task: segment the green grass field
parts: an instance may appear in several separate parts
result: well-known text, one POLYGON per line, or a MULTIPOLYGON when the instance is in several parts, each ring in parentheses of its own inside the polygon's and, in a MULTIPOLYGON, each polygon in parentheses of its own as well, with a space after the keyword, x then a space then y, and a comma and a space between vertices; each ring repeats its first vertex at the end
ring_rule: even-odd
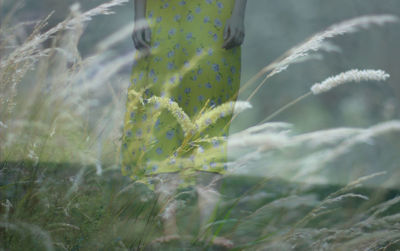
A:
MULTIPOLYGON (((207 242, 198 240, 198 227, 196 207, 196 193, 192 189, 183 190, 178 198, 181 205, 178 211, 178 226, 182 239, 164 243, 152 243, 152 240, 161 235, 161 222, 158 216, 160 209, 156 202, 156 195, 144 186, 134 184, 117 170, 108 170, 101 176, 96 175, 94 166, 83 167, 78 164, 70 163, 66 164, 40 163, 36 166, 31 162, 1 163, 0 185, 3 203, 2 208, 1 248, 5 250, 92 250, 186 250, 221 250, 221 247, 215 247, 207 242)), ((369 246, 375 250, 379 250, 388 245, 392 251, 400 247, 398 243, 391 243, 380 235, 398 235, 397 224, 390 224, 398 218, 399 204, 395 202, 400 191, 370 187, 355 188, 352 193, 367 196, 370 200, 350 197, 331 202, 323 209, 307 220, 303 221, 311 211, 319 206, 328 196, 342 188, 341 186, 299 184, 276 179, 267 180, 255 177, 241 176, 227 176, 221 181, 220 192, 223 198, 219 203, 216 216, 210 227, 212 232, 233 240, 236 250, 259 248, 263 250, 278 250, 289 246, 295 250, 320 250, 324 241, 337 250, 355 250, 352 248, 369 246), (391 203, 383 211, 379 205, 391 203)))
MULTIPOLYGON (((221 197, 208 223, 201 225, 197 186, 180 189, 171 197, 177 206, 177 225, 180 238, 159 241, 163 234, 163 215, 167 207, 152 190, 122 174, 119 160, 126 95, 131 95, 142 101, 141 93, 126 93, 132 57, 129 53, 113 54, 111 49, 129 38, 132 31, 129 24, 95 44, 80 46, 80 38, 86 34, 86 23, 99 24, 94 17, 109 14, 114 7, 124 8, 127 0, 113 0, 83 12, 78 5, 73 5, 64 21, 48 26, 51 15, 38 21, 22 22, 16 13, 30 11, 7 0, 0 1, 0 7, 7 6, 0 20, 0 250, 281 250, 400 250, 399 126, 399 101, 396 97, 398 74, 394 71, 396 54, 387 52, 385 65, 367 61, 375 47, 356 57, 346 70, 340 58, 336 64, 341 66, 331 70, 329 66, 317 68, 320 61, 305 71, 313 74, 300 74, 296 65, 316 59, 331 59, 326 54, 340 51, 333 38, 385 25, 398 24, 398 17, 391 14, 367 15, 351 18, 328 27, 289 49, 266 66, 250 70, 258 73, 251 77, 249 71, 242 73, 246 80, 241 85, 242 93, 238 125, 226 141, 230 144, 230 160, 228 172, 217 184, 221 197), (219 238, 233 241, 233 248, 218 242, 219 238), (305 80, 315 84, 296 87, 298 81, 305 80), (257 112, 244 112, 252 106, 257 112), (80 48, 92 48, 89 54, 80 48), (266 96, 257 97, 261 89, 266 96)), ((177 103, 155 96, 163 102, 163 108, 173 114, 180 126, 188 128, 182 150, 194 149, 199 141, 212 141, 189 131, 207 127, 202 116, 195 120, 186 119, 177 103)), ((221 112, 234 113, 230 104, 228 110, 221 106, 208 110, 217 117, 221 112)), ((363 33, 354 36, 349 44, 366 43, 363 33)), ((337 54, 339 58, 353 57, 352 50, 337 54)), ((395 26, 385 26, 389 34, 395 26)), ((383 41, 394 37, 379 37, 383 41)), ((188 159, 177 159, 187 164, 188 159)))

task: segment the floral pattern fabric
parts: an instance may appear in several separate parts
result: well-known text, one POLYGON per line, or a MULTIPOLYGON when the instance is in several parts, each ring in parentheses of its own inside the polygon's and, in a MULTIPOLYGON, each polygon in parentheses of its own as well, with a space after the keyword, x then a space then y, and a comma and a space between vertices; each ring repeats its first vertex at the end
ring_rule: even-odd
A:
POLYGON ((123 173, 138 181, 148 183, 148 178, 157 173, 180 172, 185 180, 189 180, 195 170, 222 173, 226 170, 226 143, 221 138, 226 138, 229 127, 226 126, 233 115, 221 116, 215 124, 210 121, 210 126, 198 137, 209 140, 200 140, 189 143, 189 147, 182 150, 182 145, 186 145, 184 131, 171 112, 164 108, 157 102, 151 104, 146 102, 148 98, 155 96, 177 103, 184 112, 193 120, 201 115, 208 108, 212 108, 229 101, 234 101, 240 85, 241 48, 237 47, 227 50, 222 47, 224 41, 223 34, 226 21, 230 18, 234 4, 233 0, 147 0, 146 17, 151 29, 151 54, 146 54, 136 51, 130 84, 128 90, 121 149, 121 161, 123 173), (186 158, 186 162, 178 161, 182 158, 186 158))

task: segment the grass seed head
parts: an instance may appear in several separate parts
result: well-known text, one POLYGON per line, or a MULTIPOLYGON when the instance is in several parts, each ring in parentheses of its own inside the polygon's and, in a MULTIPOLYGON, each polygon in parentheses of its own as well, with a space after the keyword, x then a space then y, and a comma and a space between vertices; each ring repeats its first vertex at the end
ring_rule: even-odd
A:
POLYGON ((340 85, 347 83, 354 82, 358 83, 362 81, 384 81, 391 76, 385 72, 381 70, 362 70, 354 69, 349 71, 348 71, 332 77, 330 77, 322 82, 323 83, 318 83, 314 84, 311 88, 311 92, 315 95, 317 95, 321 93, 326 92, 340 85))

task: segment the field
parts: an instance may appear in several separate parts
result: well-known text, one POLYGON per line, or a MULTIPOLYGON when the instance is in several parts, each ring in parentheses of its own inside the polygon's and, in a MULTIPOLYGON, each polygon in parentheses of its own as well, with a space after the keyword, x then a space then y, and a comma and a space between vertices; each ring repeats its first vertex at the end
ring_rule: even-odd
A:
MULTIPOLYGON (((208 109, 206 115, 233 113, 234 117, 228 139, 201 138, 194 130, 204 130, 205 115, 190 121, 184 116, 174 116, 185 131, 187 142, 218 140, 229 145, 229 173, 219 180, 218 193, 222 196, 206 226, 200 224, 196 187, 181 189, 172 196, 177 206, 177 222, 180 238, 158 242, 163 233, 162 213, 165 205, 159 204, 157 194, 122 174, 119 159, 125 102, 128 94, 141 100, 141 93, 127 93, 132 57, 130 37, 133 24, 128 22, 117 29, 109 27, 127 16, 128 0, 114 0, 101 4, 97 2, 72 5, 65 15, 60 14, 67 6, 47 5, 57 11, 52 14, 37 3, 27 1, 25 6, 9 1, 0 1, 0 245, 1 250, 394 250, 400 249, 399 178, 400 120, 398 60, 399 52, 395 42, 400 35, 397 16, 400 5, 391 0, 381 8, 373 0, 361 4, 367 11, 330 17, 328 8, 340 9, 345 3, 339 1, 331 6, 310 0, 289 9, 283 4, 272 4, 278 12, 265 16, 256 11, 256 3, 249 4, 248 24, 249 30, 243 49, 243 66, 241 91, 234 110, 228 105, 208 109), (290 25, 296 21, 294 13, 303 13, 298 20, 312 20, 319 15, 325 18, 304 30, 295 31, 290 25), (233 242, 233 246, 217 243, 218 236, 233 242), (102 24, 110 33, 101 34, 97 24, 102 24), (267 22, 269 30, 261 31, 262 22, 267 22), (322 11, 317 14, 306 8, 311 6, 322 11), (23 15, 31 17, 36 21, 22 19, 23 15)), ((155 96, 171 114, 185 114, 179 107, 155 96)), ((194 146, 189 144, 181 147, 187 150, 194 146)), ((187 159, 177 159, 186 164, 187 159)))

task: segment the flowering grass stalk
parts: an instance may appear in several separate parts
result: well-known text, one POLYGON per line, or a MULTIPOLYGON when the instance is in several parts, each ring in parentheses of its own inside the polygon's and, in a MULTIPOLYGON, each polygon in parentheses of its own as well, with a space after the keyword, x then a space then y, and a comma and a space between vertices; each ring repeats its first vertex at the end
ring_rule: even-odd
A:
MULTIPOLYGON (((382 15, 367 15, 347 20, 333 25, 322 31, 315 34, 300 44, 290 49, 280 57, 262 69, 243 85, 239 90, 232 98, 235 98, 247 88, 253 84, 266 73, 270 72, 253 91, 245 101, 250 101, 254 96, 266 82, 270 78, 288 68, 292 64, 298 62, 302 62, 302 58, 308 57, 310 52, 316 52, 325 48, 326 48, 326 40, 337 36, 356 32, 363 28, 367 28, 373 25, 383 25, 389 23, 394 23, 398 22, 399 18, 393 15, 384 14, 382 15)), ((237 116, 236 114, 229 123, 230 124, 237 116)), ((332 51, 328 45, 328 52, 332 51)))
POLYGON ((200 116, 195 122, 199 129, 199 132, 201 132, 209 126, 219 120, 219 119, 224 117, 235 113, 236 114, 240 113, 252 107, 250 103, 249 102, 237 101, 235 102, 229 101, 227 102, 209 110, 209 111, 202 114, 200 116))
POLYGON ((334 24, 325 30, 315 34, 299 45, 292 48, 274 62, 265 67, 248 82, 244 84, 240 91, 241 92, 249 85, 255 82, 260 77, 266 73, 272 71, 258 86, 249 97, 246 101, 249 101, 259 89, 266 81, 266 80, 288 68, 292 63, 296 62, 300 58, 308 56, 310 52, 315 52, 324 47, 324 43, 327 39, 342 35, 359 31, 362 28, 367 28, 372 25, 383 25, 387 23, 393 23, 398 22, 398 17, 393 15, 367 15, 344 21, 337 24, 334 24))
POLYGON ((314 84, 311 88, 311 92, 315 95, 322 94, 320 93, 326 92, 340 85, 347 83, 353 82, 358 83, 364 81, 385 81, 391 76, 385 72, 381 70, 362 70, 354 69, 329 78, 325 80, 321 83, 314 84))
POLYGON ((354 82, 358 83, 362 81, 385 81, 391 76, 382 70, 360 70, 354 69, 346 72, 340 73, 340 74, 329 78, 320 83, 317 83, 312 86, 310 92, 307 93, 292 101, 279 109, 257 124, 261 124, 271 120, 273 118, 289 108, 295 105, 301 101, 312 95, 317 95, 322 93, 327 92, 336 87, 343 84, 347 83, 354 82))
POLYGON ((196 131, 196 127, 193 123, 190 118, 177 103, 167 98, 163 97, 161 97, 153 96, 147 100, 149 104, 152 104, 156 106, 159 106, 168 110, 174 117, 183 129, 185 136, 191 135, 196 131))

